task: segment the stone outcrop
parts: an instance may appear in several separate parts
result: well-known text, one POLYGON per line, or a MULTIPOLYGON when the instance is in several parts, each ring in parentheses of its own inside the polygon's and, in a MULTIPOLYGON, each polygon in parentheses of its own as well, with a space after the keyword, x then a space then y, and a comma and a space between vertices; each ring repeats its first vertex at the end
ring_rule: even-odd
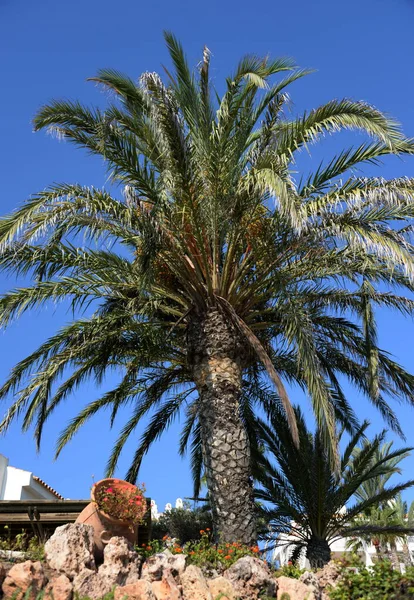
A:
POLYGON ((91 526, 83 524, 67 524, 57 528, 52 536, 45 544, 45 553, 47 562, 51 568, 72 578, 85 569, 95 570, 93 531, 91 526))
POLYGON ((114 600, 158 600, 153 592, 151 584, 148 580, 140 580, 136 582, 122 587, 116 588, 114 594, 114 600))
POLYGON ((45 593, 44 600, 71 600, 73 593, 73 586, 71 582, 67 576, 62 574, 53 578, 47 585, 45 589, 45 593))
POLYGON ((255 600, 265 595, 275 598, 277 587, 276 580, 264 562, 254 557, 247 556, 240 559, 224 572, 224 577, 228 579, 233 585, 236 596, 243 598, 250 598, 255 600))
POLYGON ((186 563, 187 559, 185 555, 181 554, 173 555, 168 549, 167 551, 153 555, 146 560, 142 568, 141 578, 152 582, 161 580, 165 571, 170 571, 174 577, 180 577, 186 567, 186 563))
POLYGON ((265 597, 277 600, 328 600, 329 587, 337 585, 340 574, 339 568, 333 561, 316 573, 309 571, 304 572, 298 580, 282 576, 276 578, 265 563, 257 557, 247 556, 239 559, 223 573, 219 565, 208 565, 203 569, 189 563, 190 558, 182 554, 173 554, 168 550, 150 557, 143 564, 140 554, 134 551, 127 540, 121 537, 112 537, 105 548, 102 565, 96 566, 94 559, 93 532, 89 526, 77 524, 59 527, 46 545, 47 566, 39 562, 28 561, 13 565, 7 573, 0 563, 0 577, 4 600, 36 600, 40 592, 45 600, 73 600, 79 597, 87 597, 92 600, 99 600, 108 593, 114 592, 114 600, 225 600, 258 600, 265 597))
POLYGON ((215 578, 208 581, 208 585, 212 596, 214 600, 219 597, 222 600, 236 600, 235 592, 232 583, 224 577, 220 576, 215 578))
POLYGON ((282 576, 277 579, 278 588, 277 591, 277 600, 319 600, 319 594, 315 589, 313 585, 306 585, 303 581, 282 576))
POLYGON ((182 591, 184 600, 215 600, 212 596, 206 580, 200 568, 191 564, 186 569, 181 576, 182 591))
POLYGON ((40 562, 34 562, 29 560, 25 562, 14 565, 7 574, 2 585, 3 597, 6 600, 12 599, 15 600, 35 600, 37 596, 44 587, 46 583, 46 579, 43 567, 40 562))
POLYGON ((181 600, 182 596, 181 591, 178 585, 171 572, 165 572, 161 581, 154 581, 151 585, 153 594, 154 594, 157 600, 181 600))

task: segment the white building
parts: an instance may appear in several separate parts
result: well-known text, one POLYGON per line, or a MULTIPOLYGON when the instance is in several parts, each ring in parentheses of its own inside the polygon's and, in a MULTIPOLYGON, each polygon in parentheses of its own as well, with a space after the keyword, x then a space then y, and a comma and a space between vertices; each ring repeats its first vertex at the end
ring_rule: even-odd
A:
POLYGON ((63 500, 62 496, 38 477, 31 472, 10 466, 8 458, 0 454, 0 500, 36 500, 40 499, 47 500, 63 500))
MULTIPOLYGON (((293 548, 292 544, 295 538, 291 535, 281 535, 278 539, 278 545, 274 548, 272 557, 273 561, 278 563, 282 566, 286 565, 290 559, 293 548)), ((333 559, 342 557, 350 552, 347 539, 341 538, 330 543, 330 547, 333 559)), ((373 558, 376 553, 376 549, 372 544, 362 543, 362 548, 359 552, 367 567, 374 565, 373 558)), ((310 568, 310 564, 305 555, 305 551, 302 552, 298 562, 299 567, 303 569, 310 568)), ((408 548, 411 556, 411 561, 414 562, 414 536, 408 536, 407 541, 408 548)), ((397 551, 402 552, 403 548, 401 543, 397 541, 397 551)), ((404 570, 402 564, 400 569, 404 570)))

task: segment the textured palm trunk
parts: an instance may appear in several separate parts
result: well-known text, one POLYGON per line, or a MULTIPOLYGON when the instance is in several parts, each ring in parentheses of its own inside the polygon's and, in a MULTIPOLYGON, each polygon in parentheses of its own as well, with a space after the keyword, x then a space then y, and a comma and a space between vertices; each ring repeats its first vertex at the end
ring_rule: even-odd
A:
POLYGON ((307 546, 306 552, 306 556, 309 561, 311 568, 322 568, 330 561, 331 557, 331 551, 328 543, 325 539, 314 537, 312 537, 309 542, 307 546))
POLYGON ((199 418, 201 426, 203 457, 215 528, 215 537, 222 542, 239 542, 250 544, 256 541, 256 532, 252 481, 250 475, 251 470, 249 441, 240 415, 239 402, 241 393, 243 356, 245 352, 245 346, 238 332, 227 318, 217 309, 210 309, 203 319, 195 320, 190 324, 188 330, 189 356, 193 369, 193 374, 199 396, 199 418))
POLYGON ((412 565, 412 561, 410 552, 409 547, 406 541, 404 541, 402 547, 403 552, 404 564, 407 567, 411 567, 412 565))

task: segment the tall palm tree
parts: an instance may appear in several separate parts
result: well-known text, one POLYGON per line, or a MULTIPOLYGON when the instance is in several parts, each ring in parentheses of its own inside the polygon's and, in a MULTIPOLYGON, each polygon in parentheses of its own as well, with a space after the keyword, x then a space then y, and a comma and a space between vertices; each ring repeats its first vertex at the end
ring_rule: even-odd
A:
POLYGON ((113 473, 125 442, 148 412, 153 414, 134 455, 126 478, 134 482, 145 452, 184 407, 186 415, 180 450, 191 446, 193 470, 198 474, 204 462, 217 532, 223 540, 251 541, 256 537, 247 428, 253 419, 255 404, 272 400, 284 407, 295 440, 299 437, 284 381, 293 382, 307 389, 325 442, 334 449, 336 418, 352 429, 357 421, 342 392, 339 375, 344 375, 372 400, 393 428, 401 431, 387 398, 395 396, 413 402, 414 379, 377 346, 374 306, 387 306, 410 314, 414 303, 391 289, 413 290, 414 261, 409 241, 414 181, 409 179, 386 180, 353 176, 352 169, 365 163, 376 163, 385 155, 413 154, 414 144, 403 136, 395 122, 365 103, 337 99, 293 119, 288 111, 287 87, 306 74, 289 60, 245 57, 226 81, 223 96, 217 94, 210 83, 210 53, 206 48, 197 70, 191 72, 180 44, 170 33, 165 35, 174 70, 166 72, 167 84, 155 73, 143 73, 138 83, 113 70, 103 70, 92 80, 110 91, 107 109, 89 108, 77 102, 56 101, 42 108, 35 118, 35 130, 46 128, 105 160, 115 192, 73 184, 58 184, 36 195, 0 222, 1 269, 32 277, 32 285, 7 292, 0 300, 0 324, 4 326, 27 310, 66 299, 78 317, 19 363, 1 389, 0 397, 17 394, 0 427, 4 431, 15 417, 22 414, 24 430, 34 425, 38 445, 46 421, 62 400, 87 378, 94 376, 99 382, 107 371, 116 368, 122 377, 116 388, 84 407, 59 437, 58 453, 85 421, 102 408, 112 407, 111 424, 122 407, 132 406, 132 415, 120 434, 108 464, 108 474, 113 473), (295 156, 327 134, 343 130, 358 130, 370 138, 363 144, 343 151, 311 174, 296 178, 295 156), (288 74, 272 84, 272 76, 288 74))
POLYGON ((361 486, 375 478, 395 473, 399 470, 393 465, 393 461, 406 456, 412 448, 403 448, 389 452, 386 457, 377 455, 386 433, 379 434, 371 441, 363 440, 369 423, 364 423, 350 439, 341 457, 339 473, 335 470, 319 430, 313 434, 307 427, 302 414, 297 407, 296 412, 300 443, 300 448, 293 441, 286 418, 278 411, 274 411, 268 423, 258 420, 258 432, 266 452, 257 453, 256 477, 260 485, 256 491, 257 499, 262 502, 261 512, 272 536, 278 535, 278 544, 287 544, 292 547, 292 558, 296 559, 304 549, 312 568, 321 567, 331 559, 330 543, 341 538, 378 534, 383 535, 401 535, 413 531, 413 527, 393 522, 369 523, 365 520, 356 521, 357 517, 382 503, 386 503, 397 496, 402 490, 414 485, 414 480, 391 486, 384 485, 381 490, 362 499, 356 497, 361 486), (357 455, 353 452, 359 444, 360 448, 357 455))

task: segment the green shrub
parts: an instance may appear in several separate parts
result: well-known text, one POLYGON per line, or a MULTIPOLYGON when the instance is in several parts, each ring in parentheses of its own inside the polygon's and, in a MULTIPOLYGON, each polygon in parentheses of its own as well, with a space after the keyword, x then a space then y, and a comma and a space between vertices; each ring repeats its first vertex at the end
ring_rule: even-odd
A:
POLYGON ((141 548, 136 549, 145 559, 154 554, 161 552, 167 548, 174 554, 179 554, 183 553, 187 555, 188 563, 196 565, 200 567, 207 572, 212 569, 221 572, 233 565, 238 559, 247 556, 260 556, 260 551, 258 546, 248 546, 238 543, 214 544, 211 540, 211 531, 209 527, 205 530, 200 530, 199 535, 201 539, 188 542, 183 545, 181 545, 168 536, 164 536, 163 540, 153 540, 147 544, 143 544, 141 548))
POLYGON ((42 561, 44 558, 44 545, 38 538, 28 534, 27 532, 23 530, 18 534, 13 537, 11 536, 10 531, 7 525, 5 525, 3 534, 0 538, 0 550, 9 551, 25 552, 26 556, 25 559, 36 561, 42 561))
POLYGON ((153 540, 161 540, 166 536, 177 539, 181 545, 191 541, 199 540, 201 537, 200 530, 213 529, 212 517, 210 511, 205 508, 198 508, 190 511, 188 508, 178 509, 173 508, 171 511, 165 513, 157 520, 152 523, 152 529, 151 536, 153 540))
POLYGON ((363 566, 354 567, 350 567, 346 564, 342 565, 341 574, 341 579, 336 586, 328 591, 331 600, 414 600, 414 567, 409 567, 404 575, 393 569, 391 564, 387 561, 379 561, 373 567, 367 568, 363 566))
POLYGON ((289 561, 287 564, 279 568, 276 572, 276 577, 282 576, 291 577, 289 578, 299 579, 300 577, 304 572, 304 570, 300 568, 293 563, 289 561))

